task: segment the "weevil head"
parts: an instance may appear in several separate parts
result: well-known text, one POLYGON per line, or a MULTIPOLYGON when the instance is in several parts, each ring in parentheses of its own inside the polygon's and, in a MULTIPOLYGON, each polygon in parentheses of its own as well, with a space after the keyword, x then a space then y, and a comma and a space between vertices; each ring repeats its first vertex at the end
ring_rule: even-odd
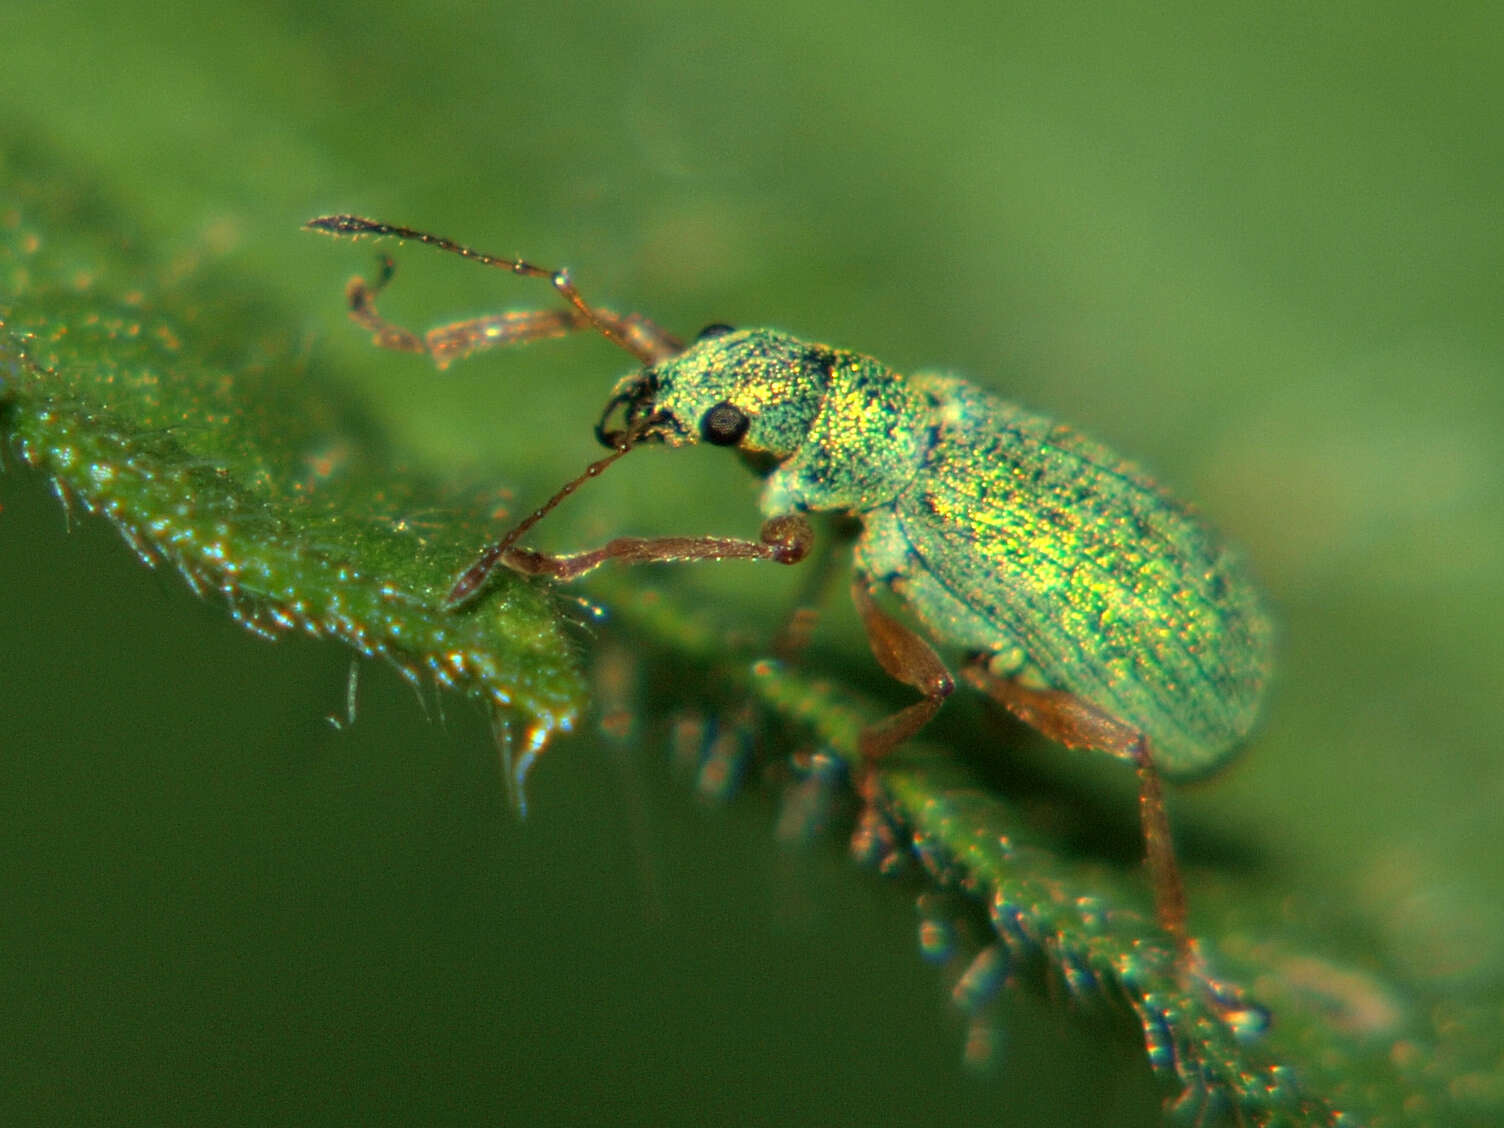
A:
POLYGON ((619 382, 596 430, 599 440, 607 446, 648 441, 677 445, 699 442, 735 447, 755 461, 781 463, 801 447, 826 394, 835 357, 830 350, 769 329, 735 330, 723 325, 711 325, 680 354, 639 371, 619 382))

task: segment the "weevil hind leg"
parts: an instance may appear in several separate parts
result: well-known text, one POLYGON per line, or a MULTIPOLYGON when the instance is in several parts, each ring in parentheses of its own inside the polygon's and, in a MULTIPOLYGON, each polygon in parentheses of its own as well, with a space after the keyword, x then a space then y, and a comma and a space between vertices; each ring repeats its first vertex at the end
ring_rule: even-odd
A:
POLYGON ((921 636, 879 608, 872 594, 873 584, 859 572, 853 577, 852 596, 875 658, 889 675, 922 693, 924 698, 861 732, 858 749, 869 766, 921 730, 933 717, 954 688, 954 679, 934 650, 921 636))
POLYGON ((1173 844, 1159 773, 1145 734, 1076 696, 1063 691, 1032 688, 989 672, 984 655, 967 666, 963 675, 967 681, 1052 740, 1069 747, 1098 749, 1133 763, 1139 779, 1139 807, 1148 868, 1154 891, 1157 918, 1161 926, 1171 935, 1183 960, 1190 959, 1191 949, 1186 923, 1186 899, 1173 844))

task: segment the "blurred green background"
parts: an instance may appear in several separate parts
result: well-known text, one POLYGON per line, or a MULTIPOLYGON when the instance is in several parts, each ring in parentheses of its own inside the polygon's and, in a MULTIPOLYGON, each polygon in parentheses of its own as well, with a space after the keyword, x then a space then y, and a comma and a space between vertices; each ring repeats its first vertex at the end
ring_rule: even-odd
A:
MULTIPOLYGON (((543 345, 434 374, 419 361, 373 351, 342 315, 341 287, 372 253, 298 232, 308 216, 344 209, 429 228, 496 252, 571 267, 585 295, 689 334, 708 321, 768 325, 871 353, 901 369, 943 365, 1077 424, 1156 469, 1248 551, 1282 615, 1282 665, 1263 732, 1234 769, 1173 797, 1178 826, 1330 908, 1369 964, 1448 996, 1497 1001, 1504 964, 1504 723, 1504 375, 1501 28, 1493 6, 1264 5, 1256 12, 1174 6, 920 4, 600 5, 17 5, 0 10, 0 128, 52 149, 135 222, 129 236, 247 278, 297 316, 310 364, 352 372, 396 448, 436 473, 506 482, 526 498, 548 491, 596 454, 589 430, 623 359, 597 340, 543 345)), ((348 654, 332 644, 252 639, 169 574, 145 572, 102 521, 66 522, 42 480, 8 462, 0 483, 0 666, 5 784, 0 789, 0 1118, 5 1121, 840 1122, 990 1118, 1015 1123, 1155 1123, 1157 1094, 1133 1042, 1020 992, 1004 999, 998 1065, 980 1078, 960 1067, 961 1024, 914 948, 912 895, 848 864, 837 840, 798 850, 774 842, 767 796, 709 809, 669 775, 654 744, 624 757, 584 729, 553 747, 533 776, 526 824, 507 812, 484 719, 453 698, 441 718, 385 668, 363 667, 357 725, 337 732, 323 718, 343 711, 348 654)), ((631 459, 551 518, 543 544, 575 548, 614 532, 751 532, 756 483, 713 451, 631 459)), ((550 299, 544 288, 408 248, 386 309, 414 324, 550 299)), ((749 622, 768 621, 789 587, 725 568, 658 578, 749 622)), ((862 652, 841 609, 829 628, 858 670, 862 652)), ((1063 756, 1061 770, 1093 785, 1099 763, 1063 756)))

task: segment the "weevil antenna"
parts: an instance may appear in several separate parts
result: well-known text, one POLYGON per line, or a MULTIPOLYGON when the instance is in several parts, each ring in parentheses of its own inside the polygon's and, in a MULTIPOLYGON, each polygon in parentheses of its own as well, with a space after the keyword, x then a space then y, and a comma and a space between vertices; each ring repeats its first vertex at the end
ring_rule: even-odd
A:
POLYGON ((519 258, 509 258, 491 255, 443 237, 404 226, 389 224, 349 214, 315 217, 304 224, 305 229, 356 239, 363 237, 388 237, 412 240, 481 264, 520 275, 548 279, 558 293, 585 317, 593 328, 608 340, 635 357, 644 365, 653 365, 662 355, 625 333, 614 319, 600 314, 582 298, 569 276, 567 270, 542 267, 519 258))
POLYGON ((498 541, 487 547, 477 559, 456 582, 445 599, 445 609, 452 609, 466 602, 479 590, 496 566, 524 535, 587 480, 597 477, 629 451, 635 442, 638 432, 623 432, 611 453, 593 462, 578 476, 566 483, 542 505, 509 531, 498 541))

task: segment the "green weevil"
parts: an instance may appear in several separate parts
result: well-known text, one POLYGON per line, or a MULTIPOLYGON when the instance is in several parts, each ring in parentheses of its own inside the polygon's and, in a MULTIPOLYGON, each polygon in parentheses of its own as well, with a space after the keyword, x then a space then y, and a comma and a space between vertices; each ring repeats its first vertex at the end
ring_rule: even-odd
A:
POLYGON ((814 536, 805 513, 831 510, 857 518, 852 595, 877 662, 922 698, 863 732, 860 751, 869 764, 922 729, 954 688, 953 677, 928 641, 876 603, 878 592, 891 591, 928 636, 967 656, 964 678, 1050 738, 1066 746, 1095 748, 1132 763, 1139 777, 1140 813, 1158 918, 1183 953, 1189 951, 1185 902, 1159 779, 1203 776, 1226 761, 1255 724, 1271 667, 1272 624, 1237 556, 1144 472, 1094 441, 953 376, 931 372, 903 375, 862 354, 801 340, 781 331, 712 325, 687 346, 641 316, 587 305, 566 273, 479 252, 425 232, 340 214, 311 220, 307 227, 335 235, 406 238, 518 274, 548 279, 568 304, 559 309, 512 312, 445 325, 420 336, 380 317, 374 300, 395 269, 386 256, 375 284, 354 278, 347 291, 350 314, 383 347, 429 355, 439 367, 475 351, 591 328, 636 357, 642 367, 617 383, 595 431, 612 451, 481 555, 458 579, 446 601, 453 607, 476 596, 495 565, 565 581, 605 564, 745 558, 793 564, 807 556, 814 536), (553 557, 515 546, 519 538, 577 485, 640 443, 678 446, 700 442, 734 448, 765 478, 760 504, 765 521, 758 541, 711 537, 619 538, 592 552, 553 557))

